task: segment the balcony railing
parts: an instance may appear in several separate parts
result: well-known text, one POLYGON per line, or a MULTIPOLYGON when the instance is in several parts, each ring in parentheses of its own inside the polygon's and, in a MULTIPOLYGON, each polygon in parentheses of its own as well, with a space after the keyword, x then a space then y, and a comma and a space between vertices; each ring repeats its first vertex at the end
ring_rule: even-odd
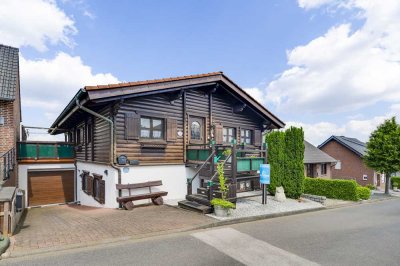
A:
POLYGON ((19 142, 17 146, 17 157, 19 161, 32 161, 55 160, 74 159, 75 157, 74 147, 73 143, 59 142, 19 142))
POLYGON ((0 180, 6 180, 10 178, 10 174, 13 169, 14 169, 15 163, 15 148, 13 148, 1 155, 0 156, 0 180))
POLYGON ((266 149, 253 149, 246 147, 242 147, 236 144, 235 149, 233 149, 233 145, 214 145, 214 147, 208 144, 191 144, 187 146, 186 157, 187 163, 195 163, 202 162, 206 161, 213 152, 214 148, 215 156, 214 160, 224 159, 223 151, 226 149, 236 150, 236 156, 231 156, 236 162, 237 172, 259 171, 260 165, 266 163, 266 149))

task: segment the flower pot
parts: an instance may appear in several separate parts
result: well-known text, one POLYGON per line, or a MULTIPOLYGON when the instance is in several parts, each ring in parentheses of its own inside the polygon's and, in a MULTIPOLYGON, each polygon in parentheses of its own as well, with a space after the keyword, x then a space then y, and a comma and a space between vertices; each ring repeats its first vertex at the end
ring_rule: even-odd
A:
POLYGON ((215 205, 214 208, 214 212, 217 217, 227 217, 229 212, 229 209, 221 207, 222 206, 215 205))
POLYGON ((393 187, 393 190, 396 191, 398 190, 398 187, 393 187))

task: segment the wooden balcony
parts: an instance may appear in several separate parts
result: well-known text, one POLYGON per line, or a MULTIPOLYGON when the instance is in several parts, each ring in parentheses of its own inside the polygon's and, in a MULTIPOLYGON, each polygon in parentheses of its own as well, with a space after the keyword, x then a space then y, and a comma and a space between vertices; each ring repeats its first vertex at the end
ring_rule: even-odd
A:
POLYGON ((186 155, 186 164, 200 164, 206 161, 214 151, 215 155, 213 160, 209 160, 208 164, 215 164, 219 160, 225 159, 223 154, 224 150, 228 149, 235 150, 237 154, 230 156, 232 157, 229 163, 236 166, 236 173, 251 172, 257 171, 260 169, 260 165, 266 163, 266 149, 252 149, 235 145, 216 145, 212 146, 208 144, 192 144, 187 146, 186 155))
POLYGON ((34 142, 30 141, 28 142, 18 142, 17 147, 17 158, 19 163, 74 163, 75 159, 74 143, 58 142, 34 142))

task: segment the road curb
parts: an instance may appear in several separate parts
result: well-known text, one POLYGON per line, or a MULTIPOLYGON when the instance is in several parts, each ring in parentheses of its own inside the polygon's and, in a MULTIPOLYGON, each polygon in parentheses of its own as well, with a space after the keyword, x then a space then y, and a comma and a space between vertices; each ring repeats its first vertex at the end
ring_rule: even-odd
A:
POLYGON ((224 220, 217 221, 207 225, 199 226, 193 230, 197 230, 210 228, 224 226, 228 225, 235 224, 250 222, 260 220, 275 218, 300 214, 311 212, 321 211, 326 209, 326 207, 319 207, 315 208, 305 209, 276 213, 259 215, 255 216, 239 218, 236 219, 224 220))
POLYGON ((383 201, 399 199, 399 197, 393 196, 389 197, 385 197, 381 199, 367 200, 366 202, 365 200, 357 202, 341 204, 337 205, 329 206, 326 207, 326 209, 333 209, 347 207, 355 206, 360 205, 367 204, 371 204, 383 201))

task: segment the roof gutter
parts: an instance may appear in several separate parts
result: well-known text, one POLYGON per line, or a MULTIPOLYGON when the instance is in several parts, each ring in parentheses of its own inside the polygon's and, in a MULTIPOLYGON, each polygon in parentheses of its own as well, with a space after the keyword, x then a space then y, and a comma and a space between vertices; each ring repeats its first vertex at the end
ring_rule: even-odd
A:
MULTIPOLYGON (((53 135, 59 128, 72 114, 76 112, 79 108, 78 106, 73 107, 76 103, 76 100, 80 100, 78 99, 86 92, 82 89, 80 89, 73 98, 68 104, 55 121, 51 127, 51 131, 48 132, 52 135, 53 135)), ((81 104, 85 104, 87 101, 87 99, 84 99, 81 103, 81 104)))
MULTIPOLYGON (((110 135, 111 139, 110 152, 110 163, 111 167, 117 170, 118 174, 118 184, 121 184, 121 170, 114 162, 114 149, 115 145, 114 136, 114 121, 100 114, 95 112, 92 110, 85 107, 81 104, 77 98, 76 101, 76 106, 77 108, 86 112, 107 122, 110 124, 110 135)), ((119 195, 121 198, 122 194, 122 192, 120 189, 119 191, 119 195)))

